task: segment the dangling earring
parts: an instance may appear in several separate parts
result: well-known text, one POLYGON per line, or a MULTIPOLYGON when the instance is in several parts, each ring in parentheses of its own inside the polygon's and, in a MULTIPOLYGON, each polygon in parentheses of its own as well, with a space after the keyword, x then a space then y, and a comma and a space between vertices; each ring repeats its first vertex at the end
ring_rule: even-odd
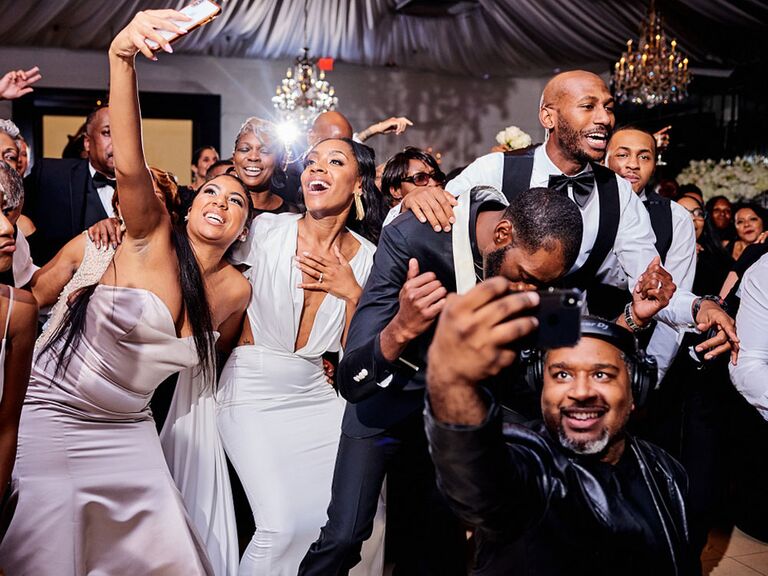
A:
POLYGON ((356 219, 360 221, 364 219, 365 215, 365 212, 362 201, 362 193, 356 192, 354 194, 354 200, 356 215, 356 219))
POLYGON ((187 222, 189 221, 189 213, 187 213, 184 217, 184 221, 187 222))

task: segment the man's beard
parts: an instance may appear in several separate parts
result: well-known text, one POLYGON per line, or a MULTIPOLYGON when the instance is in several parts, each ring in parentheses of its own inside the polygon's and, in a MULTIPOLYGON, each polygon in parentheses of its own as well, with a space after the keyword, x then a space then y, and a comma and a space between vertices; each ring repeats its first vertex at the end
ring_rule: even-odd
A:
POLYGON ((576 440, 567 436, 563 426, 559 424, 558 429, 558 437, 560 442, 563 447, 570 451, 580 455, 593 455, 601 453, 607 448, 611 440, 608 429, 604 427, 598 437, 590 440, 576 440))
MULTIPOLYGON (((591 162, 599 162, 604 158, 605 152, 598 158, 594 158, 586 151, 580 145, 582 134, 572 128, 564 118, 558 116, 557 123, 558 128, 557 133, 557 141, 560 148, 567 157, 581 164, 585 165, 591 162)), ((606 138, 610 138, 610 130, 606 134, 606 138)))
POLYGON ((500 275, 506 252, 512 247, 509 244, 505 246, 492 251, 485 255, 483 265, 484 279, 486 279, 500 275))

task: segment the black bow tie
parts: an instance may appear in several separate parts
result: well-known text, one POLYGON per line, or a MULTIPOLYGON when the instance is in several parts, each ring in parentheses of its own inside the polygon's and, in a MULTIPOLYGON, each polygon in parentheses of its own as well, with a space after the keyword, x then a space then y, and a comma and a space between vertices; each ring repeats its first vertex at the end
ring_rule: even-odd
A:
POLYGON ((574 200, 579 207, 583 208, 594 188, 594 174, 591 172, 584 172, 576 176, 572 177, 564 175, 552 175, 549 177, 548 188, 563 194, 568 195, 568 186, 572 187, 574 200))
POLYGON ((93 181, 94 185, 97 189, 101 187, 108 186, 115 188, 117 184, 115 179, 111 179, 101 173, 97 171, 93 176, 93 181))

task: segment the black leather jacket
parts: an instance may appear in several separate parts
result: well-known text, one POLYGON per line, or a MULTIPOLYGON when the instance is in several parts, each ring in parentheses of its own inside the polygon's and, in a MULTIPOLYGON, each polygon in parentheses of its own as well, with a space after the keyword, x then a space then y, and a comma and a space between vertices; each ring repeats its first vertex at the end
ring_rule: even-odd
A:
POLYGON ((656 576, 697 574, 697 564, 689 547, 684 495, 688 481, 681 466, 661 449, 637 438, 627 438, 624 454, 616 467, 592 458, 574 455, 549 437, 542 424, 533 429, 515 425, 502 425, 499 409, 493 405, 484 424, 477 427, 449 426, 435 421, 428 406, 425 412, 425 425, 440 487, 454 512, 474 529, 477 545, 473 575, 618 575, 651 574, 656 576))

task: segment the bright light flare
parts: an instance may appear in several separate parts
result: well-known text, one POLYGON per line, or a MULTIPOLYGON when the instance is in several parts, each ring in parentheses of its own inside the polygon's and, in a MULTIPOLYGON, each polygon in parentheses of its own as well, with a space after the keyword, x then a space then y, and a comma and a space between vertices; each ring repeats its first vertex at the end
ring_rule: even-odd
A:
POLYGON ((278 137, 284 144, 289 145, 296 141, 299 137, 301 133, 297 125, 290 121, 285 121, 277 124, 276 128, 278 137))

